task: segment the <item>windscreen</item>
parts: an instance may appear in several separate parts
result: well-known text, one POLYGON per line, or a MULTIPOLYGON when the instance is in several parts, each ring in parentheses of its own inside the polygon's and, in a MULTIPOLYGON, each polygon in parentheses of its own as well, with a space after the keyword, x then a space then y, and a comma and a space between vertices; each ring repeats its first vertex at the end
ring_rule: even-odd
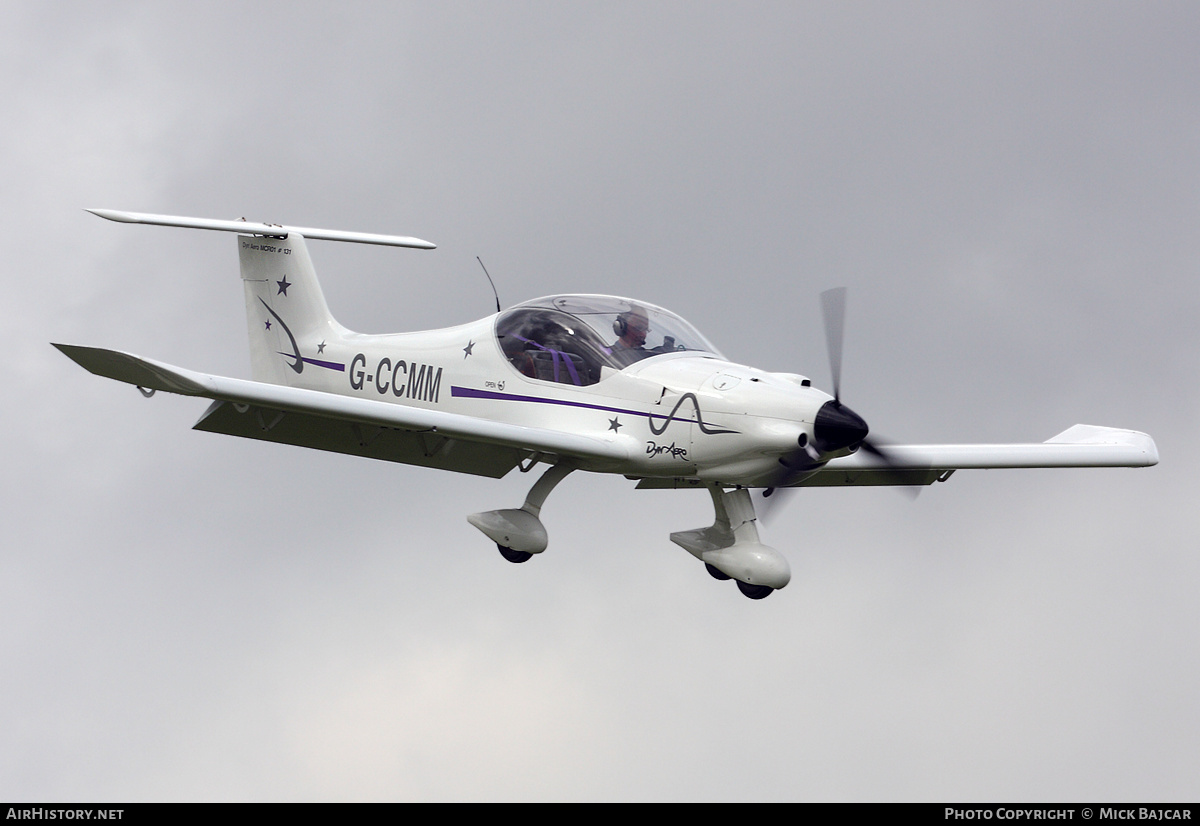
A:
POLYGON ((532 378, 582 386, 600 381, 603 366, 619 370, 646 358, 678 352, 693 352, 721 357, 714 347, 690 324, 678 316, 654 305, 609 296, 569 295, 539 299, 516 306, 499 317, 496 330, 503 351, 515 368, 532 378))

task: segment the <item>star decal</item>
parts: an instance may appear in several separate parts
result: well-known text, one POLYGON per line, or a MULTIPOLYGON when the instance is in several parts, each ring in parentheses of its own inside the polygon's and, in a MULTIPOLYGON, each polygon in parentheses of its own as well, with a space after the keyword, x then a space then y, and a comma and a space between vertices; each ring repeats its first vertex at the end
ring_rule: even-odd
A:
POLYGON ((292 284, 288 282, 285 274, 282 281, 277 281, 278 291, 277 295, 280 294, 287 296, 287 290, 292 284))
POLYGON ((472 339, 464 349, 463 347, 464 356, 464 360, 468 357, 473 354, 474 341, 472 339))
POLYGON ((619 428, 623 426, 619 421, 617 417, 612 418, 614 419, 609 420, 609 427, 608 429, 615 432, 619 432, 619 428))
POLYGON ((323 354, 326 344, 324 340, 318 345, 318 354, 323 354))
POLYGON ((265 321, 265 329, 269 331, 271 328, 271 323, 269 319, 265 321))

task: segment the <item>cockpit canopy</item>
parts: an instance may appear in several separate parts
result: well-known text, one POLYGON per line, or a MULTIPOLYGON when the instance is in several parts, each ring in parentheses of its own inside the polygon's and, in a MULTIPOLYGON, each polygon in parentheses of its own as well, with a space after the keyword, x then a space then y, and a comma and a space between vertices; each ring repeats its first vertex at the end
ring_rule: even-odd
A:
POLYGON ((564 295, 536 299, 516 306, 500 315, 496 323, 496 334, 503 352, 518 371, 531 378, 581 386, 599 382, 604 367, 620 370, 642 359, 684 351, 721 358, 720 353, 690 324, 675 314, 653 305, 616 297, 593 295, 564 295))

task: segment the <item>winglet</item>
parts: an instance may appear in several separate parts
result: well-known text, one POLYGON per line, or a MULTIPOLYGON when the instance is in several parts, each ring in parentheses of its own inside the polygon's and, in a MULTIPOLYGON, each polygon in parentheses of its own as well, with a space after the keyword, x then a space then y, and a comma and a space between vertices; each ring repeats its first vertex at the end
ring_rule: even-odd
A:
POLYGON ((338 241, 422 249, 436 249, 436 245, 418 238, 278 225, 250 222, 137 213, 105 209, 85 209, 91 213, 109 221, 234 232, 244 234, 285 238, 294 233, 309 239, 338 241))
POLYGON ((62 353, 93 374, 141 387, 147 389, 192 396, 203 395, 209 392, 206 386, 183 370, 126 353, 100 348, 52 343, 62 353))
POLYGON ((1152 466, 1157 464, 1159 460, 1156 444, 1151 436, 1142 432, 1117 428, 1081 424, 1076 424, 1046 441, 1047 444, 1092 445, 1112 445, 1128 447, 1141 451, 1144 461, 1144 466, 1152 466))

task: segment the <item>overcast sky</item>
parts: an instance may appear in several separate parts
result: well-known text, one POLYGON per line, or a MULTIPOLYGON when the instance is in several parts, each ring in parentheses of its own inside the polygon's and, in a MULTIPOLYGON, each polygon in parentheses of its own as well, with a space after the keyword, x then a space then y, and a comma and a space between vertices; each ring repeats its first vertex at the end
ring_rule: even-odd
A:
POLYGON ((6 3, 0 50, 4 319, 3 546, 0 568, 0 800, 1196 800, 1200 759, 1200 518, 1196 507, 1200 360, 1200 5, 1193 3, 606 3, 6 3), (829 382, 817 293, 836 284, 850 287, 842 397, 883 436, 897 442, 1041 441, 1078 422, 1142 429, 1156 438, 1163 462, 1155 469, 964 471, 911 501, 890 490, 805 490, 762 533, 792 561, 792 585, 758 603, 713 580, 667 534, 712 522, 705 493, 636 491, 623 477, 571 475, 544 507, 550 550, 524 566, 507 564, 463 516, 521 503, 531 477, 485 480, 190 431, 206 403, 95 379, 48 345, 51 340, 119 348, 206 372, 248 378, 245 319, 233 236, 102 222, 86 206, 412 235, 438 243, 435 253, 310 243, 332 312, 362 333, 435 328, 487 316, 494 302, 474 256, 487 263, 505 305, 567 290, 633 295, 680 312, 733 360, 829 382))

